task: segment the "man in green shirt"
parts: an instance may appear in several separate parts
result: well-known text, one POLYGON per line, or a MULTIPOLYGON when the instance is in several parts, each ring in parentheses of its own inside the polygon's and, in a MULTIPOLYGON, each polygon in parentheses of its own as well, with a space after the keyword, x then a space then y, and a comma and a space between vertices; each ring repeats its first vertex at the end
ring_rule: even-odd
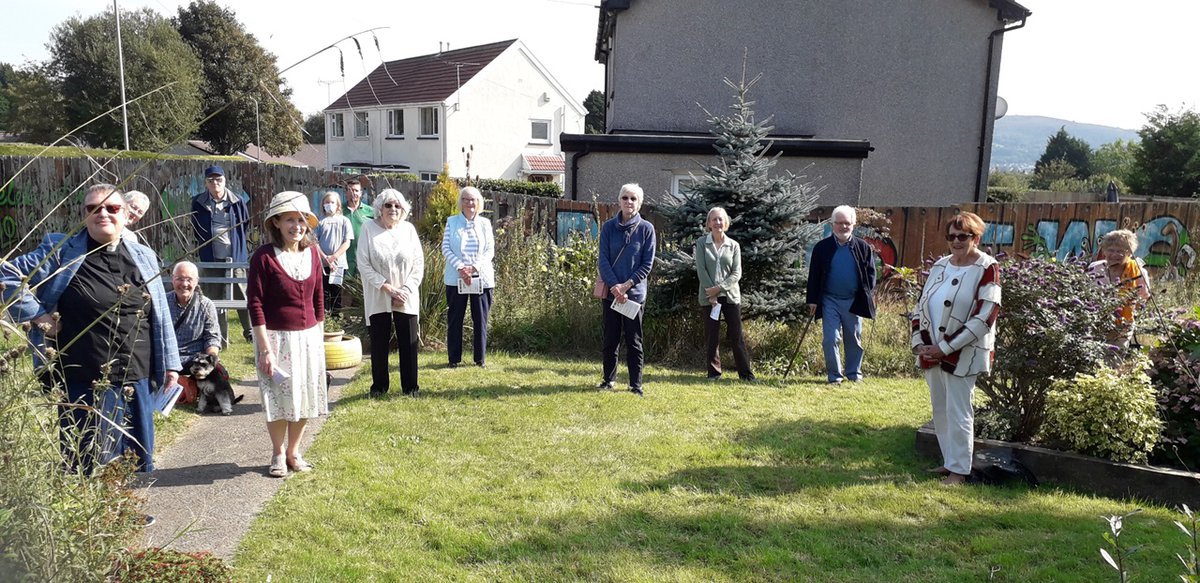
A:
POLYGON ((362 225, 366 221, 374 218, 374 211, 372 207, 362 202, 362 184, 357 180, 352 179, 346 183, 346 203, 342 212, 350 220, 354 236, 347 251, 348 267, 347 276, 357 277, 356 258, 356 248, 362 225))

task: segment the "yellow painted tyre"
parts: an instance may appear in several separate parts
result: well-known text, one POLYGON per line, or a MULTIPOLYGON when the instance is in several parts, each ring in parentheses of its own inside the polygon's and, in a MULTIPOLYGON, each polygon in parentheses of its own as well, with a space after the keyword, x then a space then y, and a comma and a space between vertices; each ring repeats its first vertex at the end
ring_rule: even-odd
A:
POLYGON ((357 365, 362 362, 362 346, 359 338, 352 336, 344 336, 342 340, 324 343, 326 366, 327 370, 333 370, 349 368, 357 365))

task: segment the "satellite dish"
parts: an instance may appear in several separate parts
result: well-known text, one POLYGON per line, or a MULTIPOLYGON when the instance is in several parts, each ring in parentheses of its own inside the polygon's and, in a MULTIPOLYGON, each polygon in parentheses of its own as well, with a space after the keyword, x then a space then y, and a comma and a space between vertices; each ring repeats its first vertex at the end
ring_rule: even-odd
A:
POLYGON ((994 119, 998 120, 1005 116, 1007 112, 1008 106, 1007 101, 1003 97, 997 96, 996 101, 994 119))

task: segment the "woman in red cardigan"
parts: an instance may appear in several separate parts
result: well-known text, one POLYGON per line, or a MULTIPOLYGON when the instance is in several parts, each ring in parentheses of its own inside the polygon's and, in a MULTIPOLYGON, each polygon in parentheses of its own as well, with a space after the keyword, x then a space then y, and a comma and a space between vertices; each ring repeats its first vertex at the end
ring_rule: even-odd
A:
POLYGON ((257 352, 257 370, 269 435, 273 446, 269 475, 283 478, 289 472, 307 472, 313 468, 298 452, 307 419, 326 414, 328 410, 323 341, 323 300, 321 260, 312 234, 318 222, 303 193, 288 191, 273 196, 266 214, 264 229, 269 244, 260 246, 249 259, 247 301, 257 352))

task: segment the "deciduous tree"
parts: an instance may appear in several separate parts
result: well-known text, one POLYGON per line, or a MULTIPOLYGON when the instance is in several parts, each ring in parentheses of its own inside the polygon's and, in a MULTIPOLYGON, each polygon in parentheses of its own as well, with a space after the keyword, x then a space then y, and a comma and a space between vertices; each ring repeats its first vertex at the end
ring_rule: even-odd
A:
POLYGON ((305 120, 304 125, 304 142, 312 144, 324 144, 326 141, 326 129, 325 116, 322 112, 309 115, 305 120))
POLYGON ((198 0, 179 10, 175 23, 180 34, 201 60, 204 82, 201 88, 204 119, 197 134, 221 154, 234 154, 256 139, 256 99, 258 109, 257 120, 264 144, 258 144, 272 155, 289 155, 296 152, 302 143, 301 132, 302 117, 290 99, 291 92, 280 75, 275 56, 263 49, 253 35, 248 33, 232 11, 208 0, 198 0))
POLYGON ((51 75, 47 64, 30 64, 23 68, 15 71, 7 79, 7 86, 5 90, 9 100, 9 113, 5 129, 20 136, 23 141, 47 144, 52 142, 67 132, 60 80, 51 75))
POLYGON ((1193 110, 1182 110, 1172 114, 1165 106, 1161 105, 1148 115, 1147 123, 1139 132, 1141 144, 1134 154, 1134 168, 1130 178, 1130 187, 1139 194, 1153 196, 1180 197, 1200 197, 1200 114, 1193 110))
MULTIPOLYGON (((166 88, 132 103, 127 107, 131 148, 145 150, 160 150, 191 134, 201 111, 198 90, 200 82, 199 61, 168 20, 149 9, 121 13, 121 21, 125 68, 126 96, 130 99, 159 88, 166 88)), ((112 11, 86 18, 73 17, 54 28, 49 43, 51 57, 50 70, 60 83, 66 125, 72 128, 120 104, 120 86, 114 18, 112 11)), ((122 116, 119 109, 82 128, 78 135, 91 145, 115 147, 123 145, 122 116)))

